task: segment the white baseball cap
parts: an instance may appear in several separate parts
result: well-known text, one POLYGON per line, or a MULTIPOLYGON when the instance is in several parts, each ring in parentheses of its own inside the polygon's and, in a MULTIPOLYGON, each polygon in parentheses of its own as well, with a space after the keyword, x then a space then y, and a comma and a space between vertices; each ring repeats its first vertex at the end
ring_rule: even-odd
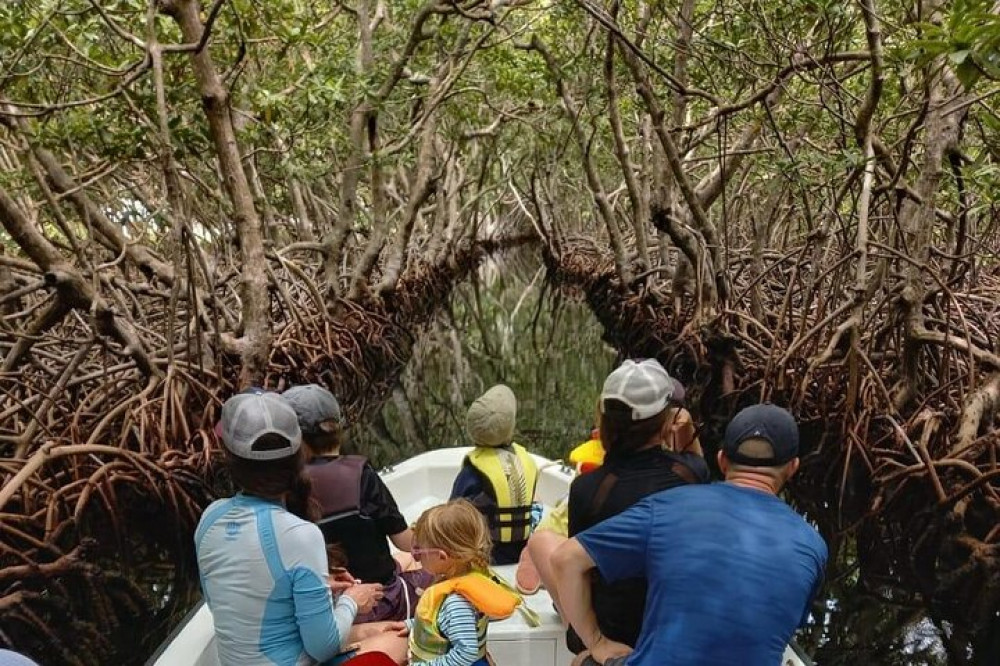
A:
POLYGON ((660 413, 666 408, 674 393, 676 383, 656 359, 646 359, 639 362, 627 359, 606 378, 600 398, 600 410, 604 413, 606 400, 613 399, 621 402, 632 408, 632 421, 648 419, 660 413))
POLYGON ((221 415, 221 437, 226 448, 234 455, 241 458, 260 461, 286 458, 296 453, 300 449, 302 437, 296 413, 292 406, 276 393, 242 393, 231 397, 223 405, 221 415), (262 436, 270 433, 277 434, 289 441, 289 446, 274 449, 255 449, 254 444, 262 436))

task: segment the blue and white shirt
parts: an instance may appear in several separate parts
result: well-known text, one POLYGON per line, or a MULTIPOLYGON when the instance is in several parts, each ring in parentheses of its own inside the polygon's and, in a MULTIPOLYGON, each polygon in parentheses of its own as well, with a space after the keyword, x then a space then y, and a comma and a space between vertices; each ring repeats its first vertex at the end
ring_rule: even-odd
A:
POLYGON ((324 540, 319 527, 286 511, 280 503, 242 494, 212 503, 203 514, 195 534, 195 544, 203 594, 213 614, 220 662, 222 666, 305 666, 329 660, 345 645, 357 608, 355 602, 344 594, 339 597, 335 607, 326 581, 328 564, 324 540))

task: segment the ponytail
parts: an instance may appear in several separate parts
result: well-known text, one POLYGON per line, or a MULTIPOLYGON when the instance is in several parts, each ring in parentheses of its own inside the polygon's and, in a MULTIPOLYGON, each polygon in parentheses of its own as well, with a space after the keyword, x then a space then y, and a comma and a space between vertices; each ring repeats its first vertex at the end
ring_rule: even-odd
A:
POLYGON ((321 515, 320 507, 312 495, 312 481, 301 467, 292 481, 291 486, 284 498, 286 509, 291 513, 304 520, 311 522, 317 522, 321 515))
MULTIPOLYGON (((316 522, 320 515, 319 506, 312 497, 312 484, 304 469, 304 455, 301 449, 295 454, 281 459, 260 461, 244 459, 227 452, 228 467, 233 481, 238 488, 249 495, 283 501, 287 510, 298 517, 311 522, 316 522)), ((281 436, 268 433, 257 441, 281 436)))

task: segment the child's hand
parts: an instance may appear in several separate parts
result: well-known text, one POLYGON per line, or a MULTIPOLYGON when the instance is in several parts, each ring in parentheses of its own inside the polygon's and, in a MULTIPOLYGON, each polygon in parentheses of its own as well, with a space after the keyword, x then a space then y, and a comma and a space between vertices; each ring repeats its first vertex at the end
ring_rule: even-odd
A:
POLYGON ((409 628, 405 622, 397 621, 390 621, 392 622, 387 622, 383 628, 383 631, 388 632, 392 632, 401 637, 405 637, 409 635, 409 628))

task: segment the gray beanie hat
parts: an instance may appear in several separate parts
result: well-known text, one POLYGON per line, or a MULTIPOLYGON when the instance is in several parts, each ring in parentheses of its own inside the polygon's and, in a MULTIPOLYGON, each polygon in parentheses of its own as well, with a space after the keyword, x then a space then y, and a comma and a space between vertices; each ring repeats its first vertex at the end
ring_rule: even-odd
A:
POLYGON ((496 447, 510 443, 514 432, 517 402, 513 391, 505 385, 498 383, 473 402, 467 413, 466 429, 475 446, 496 447))

